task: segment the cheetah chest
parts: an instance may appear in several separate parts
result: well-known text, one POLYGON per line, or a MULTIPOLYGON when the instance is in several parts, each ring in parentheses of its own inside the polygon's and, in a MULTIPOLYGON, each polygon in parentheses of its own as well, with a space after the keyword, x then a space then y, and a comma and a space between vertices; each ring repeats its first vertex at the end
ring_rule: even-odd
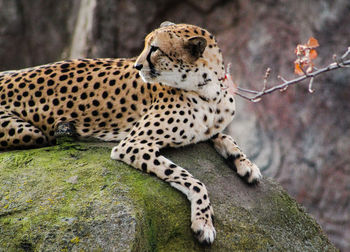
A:
POLYGON ((225 129, 232 120, 234 116, 235 112, 235 106, 234 102, 233 97, 224 96, 220 97, 215 101, 207 101, 198 97, 198 96, 191 95, 187 99, 193 102, 191 102, 193 114, 192 116, 193 120, 193 127, 188 129, 188 133, 193 135, 188 139, 193 139, 193 142, 196 142, 206 140, 225 129))

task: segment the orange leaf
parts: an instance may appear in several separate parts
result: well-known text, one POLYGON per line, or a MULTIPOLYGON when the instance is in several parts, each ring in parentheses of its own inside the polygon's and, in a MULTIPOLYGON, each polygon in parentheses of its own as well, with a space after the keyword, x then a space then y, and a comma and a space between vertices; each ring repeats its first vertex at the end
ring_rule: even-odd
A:
POLYGON ((309 55, 309 56, 311 60, 317 58, 318 55, 316 50, 315 49, 311 49, 309 55))
POLYGON ((319 46, 318 40, 312 37, 310 37, 307 43, 307 46, 311 48, 314 48, 319 46))
POLYGON ((303 72, 299 63, 295 63, 295 73, 299 75, 304 75, 304 72, 303 72))

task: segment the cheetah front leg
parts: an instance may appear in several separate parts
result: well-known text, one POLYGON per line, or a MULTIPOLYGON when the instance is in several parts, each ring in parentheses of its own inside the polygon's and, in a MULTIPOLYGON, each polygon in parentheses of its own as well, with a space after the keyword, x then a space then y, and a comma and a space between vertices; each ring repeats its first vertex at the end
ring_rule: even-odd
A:
POLYGON ((248 159, 244 153, 240 149, 232 138, 231 136, 221 133, 219 133, 211 139, 214 144, 215 149, 225 158, 230 165, 238 174, 240 176, 245 179, 249 183, 258 183, 262 177, 261 173, 258 167, 248 159))
POLYGON ((195 178, 186 170, 170 161, 159 153, 159 146, 146 140, 138 140, 134 141, 127 138, 120 142, 118 146, 114 147, 111 153, 111 158, 113 159, 120 160, 136 168, 151 174, 155 174, 158 177, 167 182, 172 186, 185 194, 191 203, 191 227, 198 240, 202 243, 210 244, 215 240, 216 232, 213 223, 213 209, 210 203, 207 190, 204 184, 195 178))

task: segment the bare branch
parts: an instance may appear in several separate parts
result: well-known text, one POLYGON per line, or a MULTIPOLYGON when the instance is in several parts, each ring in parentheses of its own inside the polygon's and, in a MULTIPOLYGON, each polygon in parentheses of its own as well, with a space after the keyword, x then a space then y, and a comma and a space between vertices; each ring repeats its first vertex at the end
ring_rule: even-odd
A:
POLYGON ((350 52, 350 47, 348 47, 347 51, 343 54, 341 58, 344 60, 349 54, 350 52))
POLYGON ((237 89, 240 91, 249 93, 258 94, 259 94, 259 91, 250 90, 238 87, 237 89))
POLYGON ((299 83, 307 79, 310 79, 309 83, 309 87, 308 89, 310 93, 313 93, 314 91, 312 87, 315 77, 326 72, 335 70, 341 68, 350 68, 350 59, 345 60, 350 53, 350 47, 348 47, 346 52, 339 58, 335 55, 333 56, 334 62, 323 68, 318 69, 314 68, 315 70, 311 72, 307 73, 302 68, 304 75, 294 79, 288 81, 281 76, 278 76, 278 79, 282 80, 282 83, 276 85, 271 87, 272 88, 267 89, 267 80, 270 74, 271 69, 269 67, 264 75, 263 89, 260 91, 251 90, 238 87, 236 94, 237 95, 252 102, 256 102, 260 101, 262 96, 269 94, 277 90, 284 91, 291 85, 299 83), (255 94, 252 96, 247 96, 242 93, 246 93, 255 94))

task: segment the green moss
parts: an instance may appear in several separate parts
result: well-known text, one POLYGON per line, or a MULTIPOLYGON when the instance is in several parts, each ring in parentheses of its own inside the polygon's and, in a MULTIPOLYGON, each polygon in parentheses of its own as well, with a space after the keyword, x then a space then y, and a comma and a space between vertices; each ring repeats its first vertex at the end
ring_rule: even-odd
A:
MULTIPOLYGON (((95 169, 90 165, 84 159, 80 159, 83 154, 78 150, 71 148, 52 147, 42 149, 14 152, 2 154, 1 167, 2 174, 0 184, 2 185, 0 197, 0 210, 2 229, 2 233, 0 243, 2 247, 17 248, 15 249, 23 248, 23 243, 28 244, 36 244, 42 242, 45 237, 39 231, 58 225, 63 230, 66 225, 61 223, 61 219, 71 215, 79 219, 84 217, 84 212, 89 202, 93 201, 96 194, 99 190, 99 186, 105 179, 101 176, 95 176, 101 169, 95 169), (79 179, 77 184, 71 184, 66 182, 69 177, 77 175, 79 179), (71 165, 73 160, 75 165, 71 165)), ((100 154, 104 154, 106 161, 108 158, 104 151, 96 149, 91 151, 95 154, 88 157, 92 159, 91 164, 95 164, 100 154)))
POLYGON ((190 207, 186 198, 179 192, 170 187, 164 182, 155 177, 151 177, 138 171, 131 171, 119 180, 130 188, 129 195, 137 206, 136 214, 141 223, 138 228, 137 242, 135 243, 133 251, 170 251, 177 251, 177 248, 182 248, 197 247, 190 230, 190 207), (158 197, 163 194, 166 197, 158 197))
MULTIPOLYGON (((190 229, 190 205, 185 196, 162 181, 134 169, 122 163, 110 159, 110 148, 99 144, 65 142, 60 145, 46 148, 22 151, 16 151, 0 154, 0 250, 25 251, 45 250, 50 251, 90 250, 103 251, 117 247, 121 251, 246 251, 287 250, 291 248, 296 251, 315 251, 334 250, 315 221, 311 218, 279 187, 270 182, 260 185, 263 190, 242 188, 250 193, 242 198, 232 198, 232 194, 220 191, 226 186, 222 178, 236 179, 232 172, 208 145, 204 144, 173 151, 164 151, 168 157, 189 169, 195 175, 201 178, 212 191, 212 200, 216 214, 217 239, 211 247, 202 246, 194 239, 190 229), (256 195, 256 199, 252 200, 250 195, 256 195)), ((238 179, 233 185, 240 185, 238 179)))
POLYGON ((105 216, 91 216, 91 204, 110 204, 113 199, 113 193, 123 191, 126 197, 132 200, 136 207, 135 216, 140 222, 139 228, 138 241, 134 246, 135 250, 146 248, 150 251, 159 251, 166 250, 167 246, 175 246, 180 242, 194 243, 189 228, 189 205, 186 199, 179 193, 158 179, 142 173, 121 163, 109 159, 109 148, 91 147, 84 149, 81 145, 67 145, 24 151, 18 151, 1 154, 1 174, 0 212, 2 229, 0 243, 1 248, 25 249, 45 241, 46 233, 40 233, 53 227, 57 227, 62 231, 54 235, 62 240, 61 248, 71 248, 84 242, 84 238, 89 234, 79 236, 80 243, 69 242, 77 236, 65 236, 69 225, 61 220, 74 218, 74 224, 83 223, 89 223, 90 218, 96 220, 101 219, 105 216), (77 177, 76 182, 72 183, 66 182, 73 177, 77 177), (170 197, 159 197, 159 195, 167 195, 170 197), (183 219, 188 220, 184 226, 183 219))

